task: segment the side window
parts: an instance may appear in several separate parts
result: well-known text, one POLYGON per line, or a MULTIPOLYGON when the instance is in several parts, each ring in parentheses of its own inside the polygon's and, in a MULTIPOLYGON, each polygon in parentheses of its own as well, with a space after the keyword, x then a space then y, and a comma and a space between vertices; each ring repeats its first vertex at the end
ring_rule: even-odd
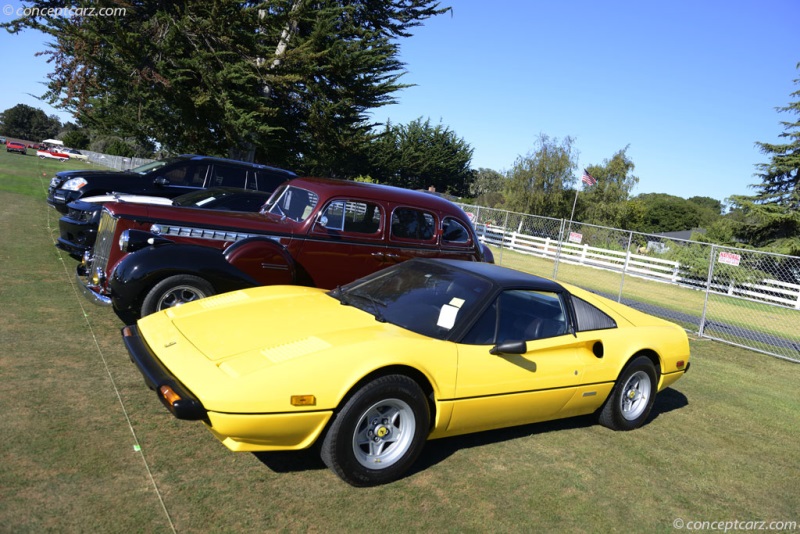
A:
POLYGON ((508 341, 530 341, 562 335, 568 332, 566 315, 560 296, 554 293, 523 290, 510 290, 502 293, 495 302, 476 323, 462 342, 470 344, 490 344, 508 341))
POLYGON ((208 186, 221 186, 243 188, 245 187, 247 175, 247 169, 245 168, 229 166, 218 164, 213 165, 213 174, 208 186))
POLYGON ((208 166, 206 165, 196 165, 189 163, 171 169, 161 175, 169 181, 170 185, 201 187, 204 185, 204 181, 208 166))
POLYGON ((373 234, 379 231, 381 218, 381 208, 375 204, 358 201, 337 200, 329 204, 325 209, 320 219, 320 224, 329 230, 337 230, 352 233, 373 234))
POLYGON ((450 243, 468 243, 470 240, 470 234, 466 227, 459 221, 450 217, 446 217, 443 222, 443 234, 442 236, 443 242, 450 243))
POLYGON ((328 229, 342 231, 344 226, 344 221, 345 201, 334 201, 329 204, 320 218, 320 224, 328 229))
POLYGON ((616 322, 609 316, 594 306, 577 297, 573 296, 572 299, 573 307, 576 315, 577 325, 577 331, 583 331, 617 328, 616 322))
POLYGON ((408 239, 413 239, 427 241, 433 239, 435 228, 435 217, 430 213, 411 208, 397 208, 392 215, 391 234, 393 238, 408 239))
POLYGON ((278 188, 283 183, 289 179, 288 175, 262 170, 257 171, 251 171, 247 186, 248 189, 271 192, 278 188))

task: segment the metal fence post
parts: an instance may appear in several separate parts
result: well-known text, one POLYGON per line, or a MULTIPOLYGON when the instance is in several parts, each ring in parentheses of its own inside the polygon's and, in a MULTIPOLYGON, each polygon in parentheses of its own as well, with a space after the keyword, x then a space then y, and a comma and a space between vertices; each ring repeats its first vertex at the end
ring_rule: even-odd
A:
POLYGON ((703 309, 701 315, 698 336, 703 337, 705 327, 709 296, 710 294, 714 268, 715 267, 714 256, 715 258, 716 245, 712 245, 709 260, 709 266, 707 282, 706 281, 705 295, 703 309))
POLYGON ((554 266, 552 278, 557 279, 558 274, 558 270, 562 248, 564 236, 564 232, 566 221, 562 217, 560 224, 560 228, 559 228, 557 248, 554 262, 554 266))
POLYGON ((633 232, 629 232, 629 237, 627 247, 627 251, 622 271, 621 276, 620 286, 618 296, 618 302, 622 302, 622 296, 626 273, 628 268, 631 254, 631 247, 633 232))

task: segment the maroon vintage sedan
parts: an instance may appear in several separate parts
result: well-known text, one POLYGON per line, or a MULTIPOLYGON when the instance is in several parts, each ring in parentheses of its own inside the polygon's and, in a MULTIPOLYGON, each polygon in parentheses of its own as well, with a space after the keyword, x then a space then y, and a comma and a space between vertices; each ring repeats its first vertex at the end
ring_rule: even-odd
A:
POLYGON ((432 194, 381 185, 319 178, 295 178, 278 187, 259 213, 221 212, 181 207, 126 204, 105 205, 94 246, 76 270, 85 295, 97 304, 112 305, 123 318, 140 316, 210 295, 258 285, 295 284, 332 288, 412 257, 443 258, 493 262, 491 251, 480 243, 466 214, 455 204, 432 194))

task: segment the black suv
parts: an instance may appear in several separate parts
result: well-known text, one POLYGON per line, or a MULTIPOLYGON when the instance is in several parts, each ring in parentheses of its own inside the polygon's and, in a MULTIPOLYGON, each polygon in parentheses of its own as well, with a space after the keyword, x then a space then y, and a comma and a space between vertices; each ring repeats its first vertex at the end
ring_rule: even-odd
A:
POLYGON ((58 172, 51 180, 46 201, 61 213, 67 214, 69 203, 82 197, 116 192, 172 198, 194 190, 222 186, 262 191, 272 191, 283 182, 296 176, 293 172, 279 168, 233 160, 195 155, 183 155, 155 161, 126 171, 79 170, 58 172))

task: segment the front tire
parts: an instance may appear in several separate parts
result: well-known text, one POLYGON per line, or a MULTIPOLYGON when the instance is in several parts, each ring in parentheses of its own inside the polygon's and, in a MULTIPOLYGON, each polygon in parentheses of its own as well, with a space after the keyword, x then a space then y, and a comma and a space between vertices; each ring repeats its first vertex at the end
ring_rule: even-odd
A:
POLYGON ((420 454, 429 431, 430 415, 428 403, 420 386, 411 378, 401 375, 389 375, 370 382, 353 395, 335 417, 322 443, 321 456, 323 462, 341 478, 353 486, 364 487, 385 484, 400 478, 414 462, 420 454))
POLYGON ((645 421, 649 415, 653 405, 657 391, 657 377, 655 367, 652 361, 644 355, 633 360, 622 372, 615 386, 600 413, 599 420, 600 424, 614 430, 628 431, 640 427, 645 421))
POLYGON ((147 294, 143 301, 141 309, 141 317, 166 309, 211 296, 215 294, 213 287, 204 279, 196 276, 183 274, 171 276, 156 284, 147 294))

